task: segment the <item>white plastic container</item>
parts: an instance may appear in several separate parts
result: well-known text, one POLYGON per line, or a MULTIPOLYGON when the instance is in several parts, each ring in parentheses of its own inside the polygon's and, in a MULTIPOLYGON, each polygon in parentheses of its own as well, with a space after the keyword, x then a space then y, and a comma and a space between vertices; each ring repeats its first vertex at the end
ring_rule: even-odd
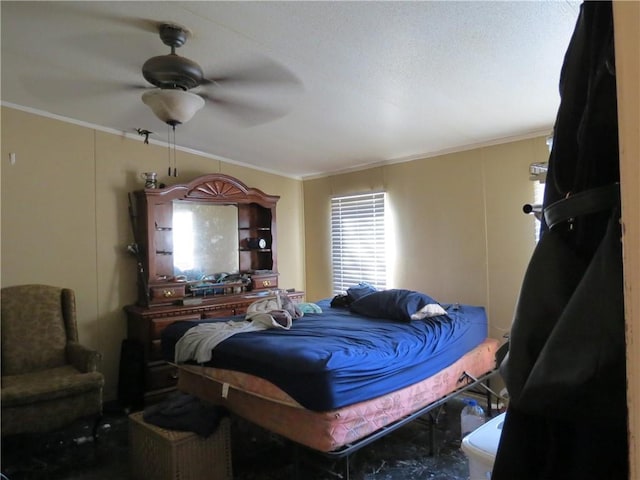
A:
POLYGON ((465 437, 462 442, 461 447, 469 461, 469 480, 487 480, 491 479, 492 471, 506 414, 502 413, 486 423, 465 437))
POLYGON ((466 401, 466 404, 462 410, 460 415, 461 431, 461 438, 463 438, 484 424, 486 419, 484 410, 477 402, 476 400, 471 399, 466 401))

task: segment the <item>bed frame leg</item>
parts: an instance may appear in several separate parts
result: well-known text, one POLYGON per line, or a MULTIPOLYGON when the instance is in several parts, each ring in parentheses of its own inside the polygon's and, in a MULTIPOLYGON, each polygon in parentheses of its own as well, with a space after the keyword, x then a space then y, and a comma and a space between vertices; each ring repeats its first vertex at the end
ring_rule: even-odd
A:
POLYGON ((436 452, 436 428, 437 420, 430 412, 429 417, 429 456, 435 456, 436 452))
POLYGON ((487 408, 487 417, 489 418, 493 418, 492 403, 493 396, 491 392, 491 388, 490 379, 488 378, 487 377, 486 384, 488 388, 484 390, 486 391, 487 408))
POLYGON ((293 465, 292 472, 292 480, 299 480, 300 476, 300 447, 294 442, 292 442, 292 455, 293 465))
POLYGON ((344 459, 343 467, 344 467, 343 473, 343 477, 342 478, 346 480, 350 480, 350 454, 347 454, 344 459))
POLYGON ((436 432, 436 427, 439 422, 440 416, 443 410, 446 406, 446 403, 442 404, 435 409, 427 413, 429 421, 428 420, 429 432, 429 456, 439 456, 439 450, 437 445, 436 432))

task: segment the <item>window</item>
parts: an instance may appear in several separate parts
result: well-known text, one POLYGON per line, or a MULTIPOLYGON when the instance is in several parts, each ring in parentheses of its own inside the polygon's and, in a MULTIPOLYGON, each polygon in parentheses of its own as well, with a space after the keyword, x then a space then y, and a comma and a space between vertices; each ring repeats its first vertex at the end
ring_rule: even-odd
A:
MULTIPOLYGON (((529 166, 529 177, 533 184, 533 192, 534 198, 533 205, 537 211, 533 212, 536 218, 533 235, 534 233, 535 242, 537 243, 540 237, 542 213, 545 185, 548 168, 548 162, 543 162, 539 163, 534 163, 529 166)), ((547 144, 551 150, 552 137, 547 138, 547 144)))
POLYGON ((362 281, 367 282, 379 289, 386 288, 385 214, 385 192, 378 193, 331 198, 331 250, 333 275, 332 280, 334 294, 340 294, 350 287, 362 281))

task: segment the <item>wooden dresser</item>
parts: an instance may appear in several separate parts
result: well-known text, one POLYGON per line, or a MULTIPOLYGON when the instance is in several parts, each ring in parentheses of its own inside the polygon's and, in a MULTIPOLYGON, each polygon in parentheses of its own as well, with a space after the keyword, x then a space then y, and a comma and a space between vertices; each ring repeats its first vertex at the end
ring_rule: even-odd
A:
MULTIPOLYGON (((248 187, 236 178, 222 174, 210 174, 199 177, 188 183, 135 191, 130 196, 130 213, 135 240, 127 249, 136 256, 138 271, 138 303, 125 307, 128 325, 128 338, 123 344, 120 373, 119 397, 125 407, 155 402, 176 388, 177 369, 162 359, 161 334, 168 324, 178 321, 225 317, 244 314, 252 302, 278 291, 276 208, 279 197, 248 187)), ((303 292, 286 290, 294 302, 301 302, 305 296, 303 292)))
MULTIPOLYGON (((127 315, 128 339, 133 340, 138 340, 144 352, 144 404, 150 404, 155 403, 174 390, 177 382, 177 368, 163 360, 161 348, 161 333, 171 323, 182 320, 195 320, 224 317, 244 314, 251 303, 266 296, 257 296, 254 292, 240 295, 226 295, 206 300, 201 305, 187 306, 162 306, 150 308, 134 305, 124 307, 127 315)), ((302 302, 304 298, 304 291, 288 292, 289 297, 296 303, 302 302)))

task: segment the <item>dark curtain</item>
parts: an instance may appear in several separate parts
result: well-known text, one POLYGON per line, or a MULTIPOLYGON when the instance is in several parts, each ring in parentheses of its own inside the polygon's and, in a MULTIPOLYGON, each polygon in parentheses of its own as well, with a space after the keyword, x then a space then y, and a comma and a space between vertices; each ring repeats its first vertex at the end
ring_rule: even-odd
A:
POLYGON ((509 344, 509 353, 500 366, 510 399, 492 476, 494 480, 557 479, 627 479, 628 469, 626 382, 621 231, 620 220, 618 138, 612 8, 610 2, 584 2, 563 63, 560 80, 561 102, 556 119, 543 205, 544 217, 541 236, 526 271, 516 309, 509 344))

